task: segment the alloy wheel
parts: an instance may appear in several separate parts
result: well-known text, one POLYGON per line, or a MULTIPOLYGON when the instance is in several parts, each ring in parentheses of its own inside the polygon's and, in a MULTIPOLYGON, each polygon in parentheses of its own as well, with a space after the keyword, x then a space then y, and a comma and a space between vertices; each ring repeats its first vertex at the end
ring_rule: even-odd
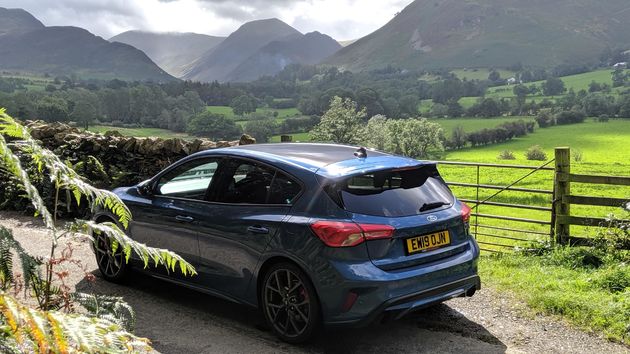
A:
POLYGON ((299 275, 288 269, 277 269, 268 276, 265 284, 264 299, 264 307, 268 317, 276 332, 285 337, 290 338, 295 338, 304 334, 308 329, 311 322, 311 302, 306 285, 299 275))
POLYGON ((122 247, 118 247, 115 252, 112 251, 111 242, 105 235, 100 234, 95 237, 94 247, 97 263, 101 272, 108 278, 116 278, 119 274, 124 265, 124 256, 122 247))

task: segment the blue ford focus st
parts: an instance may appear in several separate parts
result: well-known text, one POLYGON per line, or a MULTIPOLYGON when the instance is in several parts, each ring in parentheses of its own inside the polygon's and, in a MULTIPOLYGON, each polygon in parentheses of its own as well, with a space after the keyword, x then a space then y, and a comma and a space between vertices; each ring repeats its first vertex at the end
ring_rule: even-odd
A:
MULTIPOLYGON (((455 198, 440 176, 435 164, 349 146, 322 144, 261 144, 205 151, 184 158, 138 186, 116 189, 115 193, 128 205, 134 217, 129 228, 130 237, 147 245, 174 250, 197 268, 198 275, 190 278, 156 271, 152 275, 227 299, 260 308, 268 324, 282 340, 294 343, 306 341, 322 326, 360 326, 379 321, 399 318, 412 311, 459 296, 471 296, 481 287, 477 272, 478 246, 469 233, 470 208, 455 198)), ((121 253, 103 252, 108 244, 101 238, 95 245, 98 267, 106 280, 120 281, 130 269, 120 259, 121 253)), ((96 214, 96 222, 112 221, 108 214, 96 214)))

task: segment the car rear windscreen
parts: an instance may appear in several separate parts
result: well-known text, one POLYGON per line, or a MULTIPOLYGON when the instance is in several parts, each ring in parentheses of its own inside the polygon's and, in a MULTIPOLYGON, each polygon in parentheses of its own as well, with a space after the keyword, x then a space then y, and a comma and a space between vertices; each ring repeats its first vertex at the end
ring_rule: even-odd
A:
POLYGON ((395 217, 416 215, 454 203, 454 198, 450 190, 440 176, 435 165, 429 165, 410 169, 395 169, 371 172, 366 174, 351 177, 328 186, 325 191, 348 211, 355 213, 367 215, 395 217))

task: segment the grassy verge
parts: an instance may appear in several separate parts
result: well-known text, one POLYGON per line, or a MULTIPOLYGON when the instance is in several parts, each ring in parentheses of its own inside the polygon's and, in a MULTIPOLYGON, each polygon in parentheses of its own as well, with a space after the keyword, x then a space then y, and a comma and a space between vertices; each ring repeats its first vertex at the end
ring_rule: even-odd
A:
POLYGON ((600 333, 609 339, 627 344, 630 343, 630 266, 621 262, 610 262, 597 267, 587 267, 570 263, 580 257, 578 249, 556 251, 546 257, 520 255, 486 256, 480 262, 480 274, 484 282, 499 290, 511 292, 534 310, 547 314, 558 315, 580 328, 600 333))
POLYGON ((123 135, 127 136, 140 137, 147 137, 174 138, 192 139, 195 137, 183 133, 179 133, 171 131, 166 129, 154 128, 128 128, 118 127, 99 125, 90 126, 88 130, 92 132, 99 133, 104 133, 107 131, 117 131, 123 135))

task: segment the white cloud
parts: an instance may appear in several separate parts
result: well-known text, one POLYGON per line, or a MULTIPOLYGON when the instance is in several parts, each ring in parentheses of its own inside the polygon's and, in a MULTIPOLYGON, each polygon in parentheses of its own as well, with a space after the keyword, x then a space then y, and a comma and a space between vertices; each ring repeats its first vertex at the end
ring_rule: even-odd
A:
POLYGON ((215 35, 227 35, 238 28, 242 23, 256 19, 276 17, 295 27, 302 32, 318 31, 328 34, 337 39, 354 39, 368 34, 386 23, 412 0, 231 0, 62 0, 50 1, 28 0, 0 0, 0 7, 20 7, 30 12, 48 26, 59 25, 71 25, 85 28, 106 38, 127 30, 134 29, 165 32, 170 31, 203 33, 215 35))

